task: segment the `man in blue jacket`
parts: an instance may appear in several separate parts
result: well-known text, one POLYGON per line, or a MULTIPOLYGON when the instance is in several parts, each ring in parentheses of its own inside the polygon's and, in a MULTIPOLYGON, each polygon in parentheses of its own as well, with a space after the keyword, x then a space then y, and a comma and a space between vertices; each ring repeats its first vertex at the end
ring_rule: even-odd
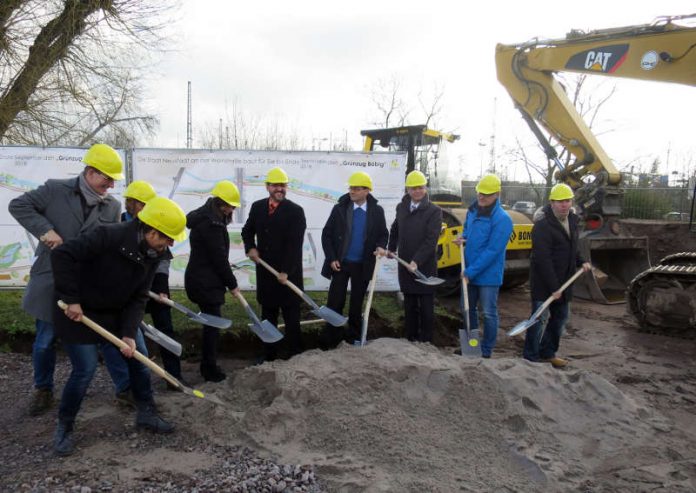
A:
MULTIPOLYGON (((337 204, 333 208, 322 232, 322 245, 325 257, 321 275, 331 280, 326 306, 342 314, 346 299, 348 280, 351 284, 348 331, 344 339, 351 343, 360 337, 362 303, 376 262, 375 255, 385 255, 388 236, 384 211, 372 194, 373 184, 370 176, 364 172, 355 172, 348 179, 349 192, 340 197, 337 204)), ((324 330, 323 338, 325 347, 335 347, 340 338, 330 336, 336 329, 327 324, 324 330)))
POLYGON ((535 223, 532 230, 532 247, 530 277, 532 304, 532 314, 551 296, 555 299, 549 306, 549 317, 541 316, 541 320, 527 330, 525 338, 524 358, 533 362, 543 361, 551 363, 554 368, 564 368, 567 364, 567 360, 556 356, 559 346, 561 335, 569 313, 569 303, 572 297, 572 285, 561 293, 560 288, 574 273, 581 266, 586 273, 592 266, 581 257, 578 247, 578 216, 570 210, 574 193, 567 184, 558 184, 552 188, 549 198, 550 203, 543 208, 541 216, 535 223), (542 334, 544 322, 546 327, 542 334))
POLYGON ((482 358, 490 358, 496 342, 498 326, 498 318, 497 301, 499 289, 502 284, 505 259, 506 246, 513 229, 511 217, 501 208, 499 201, 501 182, 497 176, 490 174, 481 178, 476 187, 477 199, 469 208, 460 244, 465 241, 465 255, 466 267, 463 281, 468 283, 470 327, 472 331, 479 328, 478 306, 480 302, 484 323, 484 333, 481 343, 482 358))

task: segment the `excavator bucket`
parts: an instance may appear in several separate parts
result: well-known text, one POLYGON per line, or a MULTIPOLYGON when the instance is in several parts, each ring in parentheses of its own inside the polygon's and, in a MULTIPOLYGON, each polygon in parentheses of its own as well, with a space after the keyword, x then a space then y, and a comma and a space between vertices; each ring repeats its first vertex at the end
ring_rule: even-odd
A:
POLYGON ((635 276, 650 267, 647 237, 614 236, 594 235, 590 234, 580 237, 579 245, 580 251, 584 258, 592 264, 593 268, 592 275, 584 275, 576 282, 573 294, 578 297, 604 304, 616 304, 626 302, 626 290, 635 276))

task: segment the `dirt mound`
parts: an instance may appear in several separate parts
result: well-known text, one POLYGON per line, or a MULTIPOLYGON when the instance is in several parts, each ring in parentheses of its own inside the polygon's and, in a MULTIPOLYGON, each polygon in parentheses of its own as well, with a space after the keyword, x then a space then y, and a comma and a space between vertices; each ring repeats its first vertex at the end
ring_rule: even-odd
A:
POLYGON ((378 339, 363 349, 344 345, 330 352, 312 351, 285 361, 247 368, 237 373, 234 381, 214 392, 230 404, 230 408, 191 406, 190 402, 179 398, 168 403, 169 407, 181 403, 180 414, 198 434, 208 434, 211 440, 220 443, 239 441, 290 463, 313 464, 331 491, 511 491, 566 490, 577 487, 600 471, 630 463, 632 450, 637 453, 653 441, 656 430, 666 429, 666 420, 643 408, 603 378, 586 370, 555 371, 548 365, 533 364, 517 359, 480 360, 453 356, 429 345, 413 344, 397 339, 378 339))

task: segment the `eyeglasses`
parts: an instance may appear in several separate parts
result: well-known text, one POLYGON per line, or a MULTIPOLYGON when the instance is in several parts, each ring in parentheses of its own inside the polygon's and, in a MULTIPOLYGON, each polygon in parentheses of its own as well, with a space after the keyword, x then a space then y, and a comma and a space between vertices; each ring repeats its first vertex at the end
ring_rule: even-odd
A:
POLYGON ((108 183, 114 183, 115 181, 115 180, 102 172, 98 170, 94 170, 108 183))

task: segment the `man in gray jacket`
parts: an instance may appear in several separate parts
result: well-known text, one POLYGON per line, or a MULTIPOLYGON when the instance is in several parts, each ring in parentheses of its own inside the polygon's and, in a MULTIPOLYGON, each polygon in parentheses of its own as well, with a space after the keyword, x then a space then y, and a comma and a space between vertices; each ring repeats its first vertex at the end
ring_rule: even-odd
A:
POLYGON ((53 403, 53 377, 55 362, 53 315, 55 302, 53 276, 50 259, 51 250, 70 240, 103 224, 119 223, 120 203, 107 192, 114 186, 114 181, 123 179, 123 163, 118 153, 107 144, 94 144, 83 157, 84 171, 74 178, 64 179, 49 179, 42 185, 10 201, 8 209, 11 215, 30 233, 40 240, 30 272, 30 279, 24 294, 23 309, 36 319, 36 337, 32 351, 35 391, 29 411, 30 415, 38 415, 50 408, 53 403))

